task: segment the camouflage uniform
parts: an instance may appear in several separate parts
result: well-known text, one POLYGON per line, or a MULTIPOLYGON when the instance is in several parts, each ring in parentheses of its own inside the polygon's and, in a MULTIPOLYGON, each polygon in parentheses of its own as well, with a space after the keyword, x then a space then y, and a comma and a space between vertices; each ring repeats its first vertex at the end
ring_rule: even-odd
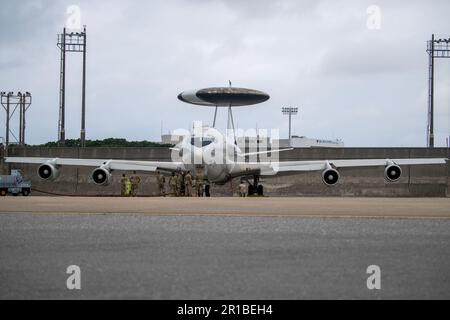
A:
POLYGON ((180 196, 184 196, 186 195, 185 180, 186 173, 185 172, 181 172, 183 173, 180 173, 180 196))
POLYGON ((176 177, 176 195, 178 198, 181 194, 181 190, 182 178, 181 173, 177 172, 175 177, 176 177))
POLYGON ((192 197, 192 191, 193 181, 192 176, 189 172, 185 175, 184 179, 185 185, 185 196, 188 197, 192 197))
POLYGON ((130 195, 131 187, 131 183, 129 178, 125 176, 124 175, 121 179, 121 195, 122 197, 126 197, 130 195))
POLYGON ((134 197, 136 197, 138 192, 138 188, 141 181, 141 179, 137 174, 136 176, 135 174, 130 177, 131 187, 131 195, 134 197))
POLYGON ((196 186, 197 196, 199 197, 203 197, 204 189, 204 177, 203 170, 201 170, 197 173, 196 180, 196 186))
POLYGON ((159 191, 160 196, 165 196, 165 177, 160 173, 158 173, 157 179, 158 183, 159 191))
POLYGON ((177 196, 177 176, 174 174, 173 173, 169 180, 169 185, 171 189, 172 193, 173 196, 177 196))
POLYGON ((241 182, 239 185, 239 193, 240 197, 246 197, 246 193, 247 189, 246 191, 247 188, 244 182, 241 182))

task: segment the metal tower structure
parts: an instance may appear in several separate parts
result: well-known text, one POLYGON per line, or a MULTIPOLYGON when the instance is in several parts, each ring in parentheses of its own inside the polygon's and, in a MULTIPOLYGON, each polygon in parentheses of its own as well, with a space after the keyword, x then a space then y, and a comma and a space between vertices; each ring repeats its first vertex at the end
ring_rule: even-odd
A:
POLYGON ((427 137, 427 144, 429 148, 434 148, 434 70, 435 66, 434 62, 435 58, 450 58, 450 39, 440 39, 436 40, 433 33, 431 40, 427 42, 427 52, 429 56, 429 83, 428 106, 428 114, 427 137))
POLYGON ((63 29, 63 33, 58 35, 58 42, 57 44, 61 51, 60 72, 60 87, 59 110, 58 137, 59 145, 64 147, 65 141, 65 90, 66 68, 66 53, 71 52, 81 52, 83 57, 82 78, 82 95, 81 118, 81 129, 80 136, 81 146, 85 147, 86 130, 85 125, 85 102, 86 80, 86 49, 87 45, 86 38, 86 26, 84 26, 82 32, 75 32, 67 33, 66 28, 63 29))
POLYGON ((10 143, 10 136, 11 134, 19 145, 25 145, 26 114, 27 110, 28 110, 32 103, 32 97, 29 92, 23 93, 19 92, 16 94, 13 92, 0 92, 1 99, 1 103, 3 107, 6 112, 6 123, 5 144, 6 150, 10 143), (19 115, 19 130, 18 137, 11 128, 10 122, 13 117, 18 109, 19 115))
POLYGON ((292 115, 297 115, 298 113, 298 107, 283 107, 282 110, 283 115, 288 115, 289 117, 289 141, 291 141, 292 136, 291 127, 292 129, 291 123, 292 119, 292 115))

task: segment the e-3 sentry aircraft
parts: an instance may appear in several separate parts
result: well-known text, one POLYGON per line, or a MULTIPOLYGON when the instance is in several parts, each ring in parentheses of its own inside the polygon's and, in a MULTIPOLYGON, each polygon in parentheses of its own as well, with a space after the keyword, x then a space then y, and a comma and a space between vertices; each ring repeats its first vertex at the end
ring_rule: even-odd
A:
POLYGON ((338 183, 340 177, 339 169, 353 167, 384 167, 384 175, 387 181, 392 182, 398 181, 402 174, 401 166, 410 165, 422 165, 445 164, 447 159, 443 158, 366 159, 329 159, 306 161, 278 161, 274 154, 291 149, 277 150, 267 150, 249 153, 243 153, 237 144, 234 135, 234 123, 232 108, 264 102, 270 98, 266 93, 250 89, 230 87, 220 87, 189 91, 181 93, 177 98, 183 102, 215 108, 213 128, 202 128, 185 135, 181 142, 172 149, 172 161, 147 161, 100 159, 37 158, 29 157, 9 157, 4 160, 8 163, 31 164, 39 165, 37 172, 40 178, 47 180, 53 180, 57 178, 63 166, 94 167, 91 176, 94 183, 104 187, 110 183, 113 171, 119 170, 128 171, 163 172, 190 171, 195 176, 199 170, 203 170, 206 181, 213 184, 224 184, 234 178, 241 177, 253 180, 249 187, 249 193, 263 195, 263 188, 260 182, 260 177, 278 175, 294 174, 300 172, 317 171, 322 173, 322 180, 325 185, 332 186, 338 183), (223 135, 215 129, 218 107, 228 107, 228 128, 232 130, 232 134, 223 135), (266 161, 248 161, 249 157, 269 155, 266 161))

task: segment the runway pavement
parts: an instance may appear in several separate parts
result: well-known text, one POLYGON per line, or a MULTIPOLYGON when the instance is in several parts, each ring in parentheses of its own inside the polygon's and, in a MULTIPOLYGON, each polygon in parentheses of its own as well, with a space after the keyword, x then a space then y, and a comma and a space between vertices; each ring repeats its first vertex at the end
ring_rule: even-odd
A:
POLYGON ((450 220, 448 214, 448 199, 366 199, 314 198, 284 199, 285 207, 281 207, 282 199, 190 199, 186 203, 181 199, 37 198, 0 198, 0 299, 26 298, 37 299, 125 298, 152 299, 304 299, 317 298, 358 299, 427 298, 450 299, 450 220), (66 268, 75 264, 81 268, 81 290, 70 291, 66 287, 66 268), (381 270, 381 290, 369 290, 366 283, 369 276, 366 272, 369 265, 378 265, 381 270), (368 216, 382 217, 384 208, 394 217, 372 218, 368 216))
POLYGON ((151 215, 220 215, 243 216, 299 216, 346 217, 450 217, 450 198, 346 198, 334 197, 322 198, 318 197, 298 198, 163 198, 79 197, 8 197, 0 199, 0 214, 13 212, 24 213, 72 213, 93 214, 116 213, 135 213, 151 215))

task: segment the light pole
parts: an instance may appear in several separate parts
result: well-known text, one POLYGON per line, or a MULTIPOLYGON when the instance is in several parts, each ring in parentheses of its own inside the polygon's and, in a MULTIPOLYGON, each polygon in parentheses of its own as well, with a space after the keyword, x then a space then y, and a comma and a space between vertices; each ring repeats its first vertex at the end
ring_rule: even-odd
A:
POLYGON ((1 141, 1 143, 0 147, 1 147, 0 151, 2 151, 2 157, 0 159, 0 173, 2 174, 6 174, 4 167, 4 159, 6 156, 4 146, 4 137, 0 137, 1 141), (1 150, 2 149, 4 150, 1 150))
POLYGON ((291 146, 292 130, 291 132, 292 124, 291 126, 292 119, 292 115, 297 115, 298 113, 298 107, 283 107, 282 110, 283 115, 288 115, 289 117, 289 143, 291 146))
POLYGON ((434 129, 434 115, 435 109, 434 102, 434 96, 435 90, 434 86, 435 66, 435 58, 450 58, 450 38, 446 39, 435 39, 435 35, 433 33, 431 40, 427 42, 427 52, 429 56, 429 63, 428 70, 429 68, 428 103, 428 114, 427 137, 427 146, 430 148, 434 148, 435 144, 434 129))
MULTIPOLYGON (((7 156, 7 152, 9 143, 10 123, 10 121, 11 115, 10 117, 11 109, 10 107, 11 103, 11 99, 17 97, 15 97, 13 92, 1 92, 1 103, 6 112, 6 123, 5 144, 5 156, 7 156), (4 101, 4 98, 6 98, 6 101, 4 101)), ((17 109, 17 105, 16 103, 16 107, 17 109)))
POLYGON ((0 92, 1 100, 1 104, 6 112, 6 121, 5 144, 6 149, 10 143, 10 136, 12 135, 17 141, 21 145, 25 145, 25 137, 26 113, 32 103, 32 97, 30 92, 23 93, 19 92, 16 94, 13 92, 0 92), (19 140, 11 129, 11 122, 12 118, 16 111, 20 112, 19 113, 19 140))
POLYGON ((86 132, 85 120, 86 112, 86 68, 87 40, 86 25, 81 32, 72 32, 68 33, 64 27, 63 33, 58 35, 58 40, 57 45, 61 52, 60 69, 59 113, 58 132, 58 136, 59 146, 64 146, 66 137, 65 134, 66 119, 65 115, 66 111, 66 106, 65 102, 66 96, 66 57, 67 53, 76 52, 81 52, 83 57, 82 66, 82 85, 81 108, 81 128, 80 135, 81 147, 85 148, 86 132))

